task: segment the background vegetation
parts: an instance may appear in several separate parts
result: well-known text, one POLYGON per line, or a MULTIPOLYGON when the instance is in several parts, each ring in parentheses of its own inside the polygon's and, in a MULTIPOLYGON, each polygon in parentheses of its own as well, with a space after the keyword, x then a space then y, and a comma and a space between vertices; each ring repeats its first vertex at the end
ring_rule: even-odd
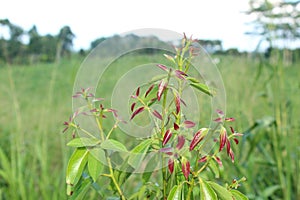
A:
MULTIPOLYGON (((253 23, 261 28, 249 34, 260 35, 262 39, 257 52, 240 52, 236 49, 223 50, 220 41, 200 41, 213 55, 223 77, 227 95, 227 113, 237 119, 237 129, 245 134, 242 141, 238 147, 239 151, 235 150, 238 158, 233 167, 227 167, 226 161, 220 180, 228 182, 237 177, 245 176, 249 180, 241 186, 241 190, 251 199, 300 199, 300 128, 299 111, 300 82, 299 78, 300 48, 291 49, 283 44, 289 44, 299 39, 299 11, 295 14, 277 13, 271 12, 277 7, 291 6, 296 8, 299 2, 280 4, 272 4, 267 1, 260 3, 252 1, 252 8, 247 14, 256 14, 257 20, 253 23), (286 22, 285 18, 292 19, 293 23, 286 22), (263 43, 266 50, 261 50, 263 43)), ((68 136, 62 135, 63 123, 71 112, 71 100, 73 84, 78 67, 86 54, 89 50, 72 51, 72 41, 75 35, 69 26, 62 27, 57 35, 39 35, 36 26, 27 31, 5 19, 0 21, 1 27, 6 27, 9 32, 9 38, 0 38, 0 195, 0 199, 65 199, 65 175, 66 163, 70 154, 70 149, 65 146, 68 136), (24 45, 22 38, 26 34, 30 41, 24 45)), ((147 54, 152 52, 144 52, 125 60, 123 65, 134 66, 141 62, 146 63, 149 56, 156 56, 159 61, 162 55, 157 54, 147 54)), ((105 38, 101 38, 91 42, 91 48, 95 46, 105 38)), ((88 194, 92 199, 95 191, 88 194)), ((160 42, 152 38, 151 42, 160 42)))

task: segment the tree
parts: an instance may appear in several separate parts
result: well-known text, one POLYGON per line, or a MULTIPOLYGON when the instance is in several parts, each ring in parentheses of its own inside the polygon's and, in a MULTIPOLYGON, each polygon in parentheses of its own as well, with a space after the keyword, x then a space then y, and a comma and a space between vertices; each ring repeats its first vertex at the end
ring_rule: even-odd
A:
POLYGON ((57 37, 49 34, 46 35, 41 37, 42 48, 41 49, 41 56, 40 60, 43 62, 52 62, 54 61, 56 57, 57 47, 57 37))
POLYGON ((68 26, 64 26, 60 31, 58 35, 58 38, 56 52, 56 61, 60 61, 60 58, 65 55, 69 55, 70 51, 71 52, 73 44, 73 40, 75 36, 70 27, 68 26))
POLYGON ((42 46, 41 40, 41 36, 38 33, 36 26, 34 25, 28 32, 29 40, 28 49, 29 53, 34 54, 39 54, 42 46))
POLYGON ((292 2, 285 2, 277 1, 273 3, 269 0, 250 0, 250 10, 246 12, 246 14, 255 15, 257 19, 253 22, 255 25, 255 31, 248 33, 251 34, 264 36, 266 40, 274 41, 275 40, 298 39, 300 36, 300 12, 298 4, 300 3, 300 1, 292 2))
POLYGON ((103 41, 107 39, 104 37, 102 37, 97 39, 93 41, 92 40, 90 47, 91 45, 90 49, 91 47, 91 50, 95 48, 97 45, 98 47, 98 43, 99 44, 103 41))
POLYGON ((30 61, 31 63, 35 63, 35 62, 39 61, 41 53, 41 50, 43 46, 42 42, 42 38, 39 34, 35 25, 28 31, 29 40, 28 49, 28 53, 30 57, 30 61))
MULTIPOLYGON (((259 36, 261 37, 258 47, 258 49, 263 42, 267 42, 268 46, 269 46, 268 51, 269 51, 275 47, 282 47, 286 49, 292 44, 300 39, 300 1, 280 1, 260 0, 250 0, 250 10, 245 13, 256 17, 256 19, 251 23, 254 24, 254 31, 246 33, 249 34, 259 36)), ((283 51, 283 53, 287 53, 289 51, 283 51)), ((285 55, 282 57, 290 57, 285 55)))
POLYGON ((219 52, 223 50, 222 43, 222 41, 218 40, 198 40, 198 41, 203 47, 207 52, 212 53, 219 52))
POLYGON ((1 50, 6 62, 11 63, 12 63, 13 59, 14 58, 21 54, 24 50, 23 46, 21 42, 22 37, 24 32, 22 28, 18 26, 13 24, 7 19, 3 19, 1 20, 0 21, 0 25, 1 25, 8 28, 9 30, 9 38, 10 39, 6 40, 2 38, 1 41, 1 50))

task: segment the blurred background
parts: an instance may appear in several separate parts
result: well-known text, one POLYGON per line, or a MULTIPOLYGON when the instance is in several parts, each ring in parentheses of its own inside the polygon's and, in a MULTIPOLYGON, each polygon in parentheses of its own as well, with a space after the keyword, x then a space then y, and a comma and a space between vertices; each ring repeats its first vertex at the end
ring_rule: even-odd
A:
MULTIPOLYGON (((26 1, 11 0, 1 3, 0 14, 0 199, 66 199, 65 168, 72 149, 65 147, 71 136, 62 134, 63 124, 72 112, 72 99, 73 85, 78 68, 89 52, 105 39, 112 38, 118 39, 120 33, 140 28, 158 28, 167 29, 181 33, 185 32, 187 36, 193 35, 212 57, 212 61, 216 63, 223 78, 227 95, 227 114, 236 118, 235 129, 244 134, 242 141, 235 149, 237 159, 233 166, 229 160, 223 160, 224 168, 221 173, 220 182, 229 182, 233 179, 244 176, 248 179, 239 189, 251 199, 276 199, 295 200, 300 199, 300 78, 300 1, 284 0, 233 0, 223 1, 219 0, 205 1, 153 1, 145 2, 136 0, 120 1, 43 1, 30 0, 26 1)), ((149 56, 161 60, 162 55, 146 51, 131 55, 133 59, 128 59, 125 64, 134 66, 140 63, 146 63, 149 56)), ((140 37, 133 35, 128 35, 132 42, 157 42, 173 40, 172 38, 140 37)), ((96 198, 96 193, 91 190, 88 198, 96 198)), ((111 51, 118 45, 131 45, 115 43, 111 51)))

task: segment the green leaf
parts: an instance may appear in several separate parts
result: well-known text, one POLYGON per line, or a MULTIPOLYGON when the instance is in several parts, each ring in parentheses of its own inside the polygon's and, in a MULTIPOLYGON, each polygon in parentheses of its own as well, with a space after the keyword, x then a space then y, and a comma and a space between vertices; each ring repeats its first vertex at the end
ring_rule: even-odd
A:
POLYGON ((223 187, 220 185, 216 183, 210 181, 206 182, 213 188, 217 195, 219 199, 224 200, 232 200, 232 195, 229 190, 228 190, 224 187, 223 187))
POLYGON ((154 76, 149 83, 151 84, 156 82, 165 78, 167 78, 168 75, 166 74, 159 74, 161 75, 154 76))
POLYGON ((74 191, 69 199, 72 200, 79 200, 84 199, 84 197, 88 190, 91 184, 91 179, 87 178, 88 179, 85 179, 76 186, 73 190, 74 191))
POLYGON ((68 163, 66 175, 66 183, 69 185, 76 185, 79 180, 81 176, 85 166, 87 162, 88 154, 89 153, 87 149, 85 148, 77 148, 72 155, 68 163))
POLYGON ((146 193, 146 189, 147 189, 146 185, 142 186, 139 190, 138 195, 138 199, 144 199, 146 193))
POLYGON ((102 163, 96 158, 95 158, 93 154, 89 154, 88 159, 88 171, 94 182, 96 182, 96 181, 103 170, 104 167, 102 163))
POLYGON ((68 143, 67 142, 67 146, 76 147, 90 147, 95 146, 101 142, 97 139, 93 138, 76 138, 72 140, 68 143))
POLYGON ((152 171, 150 172, 144 172, 142 176, 142 179, 144 183, 147 183, 149 180, 153 172, 152 171))
POLYGON ((148 97, 144 97, 144 94, 141 98, 141 100, 149 105, 149 104, 154 102, 155 101, 150 101, 155 98, 157 94, 158 88, 157 86, 154 86, 152 90, 151 90, 147 96, 148 97))
POLYGON ((199 80, 193 77, 187 77, 185 78, 193 83, 199 83, 199 80))
POLYGON ((107 161, 105 153, 103 149, 99 148, 94 148, 90 150, 90 155, 91 153, 94 157, 96 159, 102 163, 102 164, 107 166, 107 161))
POLYGON ((132 175, 131 171, 135 170, 129 165, 128 164, 128 156, 124 161, 120 168, 118 170, 114 170, 114 175, 117 179, 119 185, 121 185, 128 179, 130 175, 132 175))
POLYGON ((140 164, 144 158, 148 149, 151 144, 152 140, 151 139, 147 139, 142 142, 131 151, 130 156, 128 162, 133 168, 137 168, 141 165, 140 164))
POLYGON ((233 196, 235 199, 236 200, 248 200, 248 197, 247 197, 243 194, 237 190, 232 190, 230 191, 233 196))
POLYGON ((267 198, 272 195, 275 191, 281 188, 280 185, 272 185, 274 186, 270 186, 264 189, 263 191, 263 195, 266 199, 267 198))
POLYGON ((200 179, 200 199, 202 200, 206 200, 208 199, 213 200, 217 200, 217 196, 213 189, 211 187, 207 182, 200 178, 199 181, 200 179))
POLYGON ((103 141, 100 146, 100 147, 104 149, 116 151, 123 152, 127 152, 127 150, 125 146, 121 143, 117 141, 112 139, 108 139, 108 140, 103 141))
POLYGON ((166 58, 175 64, 176 64, 174 57, 171 56, 167 54, 163 54, 166 58))
POLYGON ((207 85, 200 83, 190 83, 190 85, 204 93, 210 95, 208 96, 213 96, 212 92, 211 91, 208 87, 207 85))
POLYGON ((178 200, 180 196, 181 187, 177 185, 175 185, 171 190, 167 198, 167 200, 178 200))
POLYGON ((11 180, 11 179, 12 170, 10 162, 8 158, 2 149, 0 147, 0 161, 2 170, 1 168, 0 172, 0 176, 1 178, 6 180, 8 182, 12 181, 11 180))
POLYGON ((220 172, 219 168, 216 163, 217 162, 215 162, 212 160, 211 159, 208 166, 214 174, 215 176, 215 178, 219 178, 220 176, 220 172))

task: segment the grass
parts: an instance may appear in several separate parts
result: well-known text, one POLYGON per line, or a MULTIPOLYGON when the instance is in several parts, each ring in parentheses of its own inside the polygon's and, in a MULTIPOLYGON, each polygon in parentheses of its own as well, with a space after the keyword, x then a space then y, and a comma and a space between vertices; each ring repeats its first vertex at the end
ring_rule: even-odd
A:
POLYGON ((1 68, 1 122, 0 126, 1 136, 1 176, 3 177, 1 185, 1 192, 4 199, 61 199, 65 197, 64 193, 64 169, 66 162, 66 151, 64 137, 61 136, 61 124, 71 111, 70 105, 71 105, 72 84, 74 77, 73 69, 79 65, 79 62, 74 60, 73 62, 63 63, 57 66, 53 64, 33 66, 10 66, 1 68))
MULTIPOLYGON (((81 58, 73 58, 58 64, 39 64, 35 66, 4 66, 0 67, 0 158, 0 199, 65 199, 65 173, 66 163, 71 150, 65 146, 68 136, 61 135, 62 124, 71 113, 71 98, 73 86, 77 70, 81 62, 81 58)), ((219 65, 226 89, 227 97, 227 114, 237 119, 234 125, 235 129, 244 132, 245 136, 235 151, 239 161, 230 169, 225 160, 222 176, 223 180, 229 182, 234 178, 245 176, 249 179, 241 189, 252 199, 296 199, 300 197, 299 156, 299 144, 300 121, 298 117, 300 113, 299 108, 300 83, 298 66, 284 67, 279 64, 270 68, 264 67, 259 78, 255 79, 259 63, 250 58, 223 56, 219 65)), ((136 55, 122 61, 118 61, 114 64, 118 66, 132 66, 155 61, 157 57, 147 57, 143 55, 136 55)), ((113 84, 117 78, 117 74, 112 77, 105 77, 105 81, 110 84, 100 89, 101 94, 111 90, 113 84)), ((119 68, 118 72, 122 75, 122 71, 128 68, 119 68)), ((209 110, 204 110, 204 115, 209 110)))

